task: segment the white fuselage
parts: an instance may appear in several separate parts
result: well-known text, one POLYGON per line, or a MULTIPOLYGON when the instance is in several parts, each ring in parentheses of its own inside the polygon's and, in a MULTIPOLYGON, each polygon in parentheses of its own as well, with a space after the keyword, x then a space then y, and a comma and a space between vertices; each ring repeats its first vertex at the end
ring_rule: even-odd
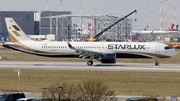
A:
MULTIPOLYGON (((177 53, 175 50, 171 49, 166 49, 164 48, 168 46, 165 44, 153 42, 70 42, 72 46, 76 48, 77 49, 86 49, 90 51, 94 51, 104 53, 126 54, 137 55, 152 58, 163 58, 175 56, 177 53)), ((23 48, 15 48, 18 50, 41 55, 53 56, 58 55, 56 56, 71 55, 75 55, 75 50, 70 49, 68 46, 67 42, 50 41, 46 42, 47 41, 42 42, 38 41, 23 41, 22 44, 23 48), (28 47, 30 48, 27 48, 28 47)), ((120 56, 118 55, 117 58, 123 58, 120 56)), ((124 58, 126 58, 127 57, 122 57, 124 58)), ((6 44, 7 43, 3 44, 6 45, 6 44)), ((7 44, 9 44, 8 42, 7 44)))

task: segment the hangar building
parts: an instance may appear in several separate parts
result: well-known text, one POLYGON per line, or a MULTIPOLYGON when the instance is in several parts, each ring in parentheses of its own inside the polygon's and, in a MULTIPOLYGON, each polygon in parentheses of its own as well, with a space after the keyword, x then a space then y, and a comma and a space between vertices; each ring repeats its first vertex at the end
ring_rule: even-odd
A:
MULTIPOLYGON (((71 12, 69 11, 43 11, 39 12, 35 11, 0 11, 0 33, 2 34, 6 34, 8 33, 7 30, 5 22, 5 18, 8 17, 12 17, 21 28, 27 35, 39 35, 39 29, 40 25, 39 22, 41 21, 41 17, 52 16, 67 14, 71 14, 71 12)), ((42 22, 41 26, 49 27, 50 25, 50 19, 43 19, 43 24, 42 22)), ((43 32, 47 32, 47 30, 45 31, 45 29, 42 29, 42 33, 43 32)), ((44 34, 48 34, 50 33, 46 33, 44 34)))

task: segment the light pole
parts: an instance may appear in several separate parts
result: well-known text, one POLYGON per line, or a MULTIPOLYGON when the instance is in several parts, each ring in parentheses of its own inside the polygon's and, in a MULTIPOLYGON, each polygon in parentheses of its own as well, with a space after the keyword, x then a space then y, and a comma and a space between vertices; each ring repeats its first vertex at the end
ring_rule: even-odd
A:
POLYGON ((20 69, 16 70, 13 71, 16 71, 18 72, 18 79, 20 80, 21 73, 20 69))
POLYGON ((41 88, 41 90, 43 94, 43 101, 44 101, 44 94, 47 88, 41 88))
POLYGON ((62 9, 62 1, 64 0, 59 0, 60 2, 60 12, 62 9))
POLYGON ((61 101, 60 99, 60 95, 62 91, 62 87, 63 86, 56 86, 56 90, 58 94, 58 100, 61 101), (59 92, 58 89, 59 87, 61 90, 59 92))
POLYGON ((47 12, 49 8, 48 2, 49 4, 48 0, 47 1, 47 12))
POLYGON ((103 9, 101 9, 101 14, 103 14, 103 9))
POLYGON ((93 8, 95 9, 95 15, 96 13, 97 7, 93 8))
POLYGON ((79 4, 80 8, 80 14, 81 18, 80 16, 80 21, 81 33, 81 41, 82 39, 82 5, 84 4, 79 4))

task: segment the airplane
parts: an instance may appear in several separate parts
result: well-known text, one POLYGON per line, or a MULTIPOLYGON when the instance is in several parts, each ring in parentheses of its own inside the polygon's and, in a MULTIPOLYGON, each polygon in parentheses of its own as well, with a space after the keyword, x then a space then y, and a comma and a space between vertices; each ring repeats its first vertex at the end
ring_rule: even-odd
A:
POLYGON ((172 30, 174 31, 178 31, 178 29, 179 25, 175 25, 177 26, 172 30))
MULTIPOLYGON (((176 29, 174 32, 173 27, 174 29, 174 24, 171 24, 167 29, 166 31, 154 31, 156 30, 150 31, 145 31, 147 30, 143 31, 132 31, 132 33, 146 34, 151 33, 158 33, 156 34, 161 33, 159 34, 166 33, 174 33, 178 31, 176 29)), ((178 26, 175 27, 178 28, 178 26)))
POLYGON ((87 63, 88 66, 91 66, 93 63, 92 59, 96 59, 100 61, 102 62, 100 63, 116 63, 116 58, 151 58, 156 60, 155 65, 159 67, 158 59, 163 58, 169 58, 174 56, 177 55, 177 52, 169 46, 165 44, 161 43, 153 42, 83 42, 55 41, 34 41, 27 37, 23 30, 16 23, 13 18, 5 18, 5 20, 10 40, 10 42, 5 42, 4 41, 3 46, 9 48, 19 51, 31 54, 42 56, 53 57, 77 58, 90 59, 87 63))

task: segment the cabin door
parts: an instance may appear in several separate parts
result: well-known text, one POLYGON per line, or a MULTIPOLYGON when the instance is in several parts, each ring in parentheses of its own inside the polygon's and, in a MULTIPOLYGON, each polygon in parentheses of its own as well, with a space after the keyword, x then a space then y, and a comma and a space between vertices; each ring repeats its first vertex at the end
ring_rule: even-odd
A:
POLYGON ((160 47, 161 46, 157 45, 155 47, 155 53, 160 53, 160 47))

